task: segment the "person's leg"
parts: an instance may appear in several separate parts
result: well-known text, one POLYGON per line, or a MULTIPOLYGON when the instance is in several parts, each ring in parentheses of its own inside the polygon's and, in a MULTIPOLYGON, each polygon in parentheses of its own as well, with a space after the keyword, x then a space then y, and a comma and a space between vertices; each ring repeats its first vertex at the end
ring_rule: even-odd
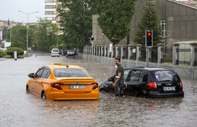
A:
POLYGON ((116 83, 115 88, 115 96, 119 96, 120 94, 120 90, 119 83, 116 83))
POLYGON ((124 97, 124 83, 122 81, 120 84, 120 96, 123 97, 124 97))

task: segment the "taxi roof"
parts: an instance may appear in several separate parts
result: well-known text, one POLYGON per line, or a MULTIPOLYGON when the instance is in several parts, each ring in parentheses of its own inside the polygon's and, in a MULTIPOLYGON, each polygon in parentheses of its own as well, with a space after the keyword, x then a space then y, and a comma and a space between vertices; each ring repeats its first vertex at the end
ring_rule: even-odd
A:
POLYGON ((59 69, 68 68, 78 69, 82 69, 84 68, 77 65, 45 65, 51 67, 55 69, 59 69))

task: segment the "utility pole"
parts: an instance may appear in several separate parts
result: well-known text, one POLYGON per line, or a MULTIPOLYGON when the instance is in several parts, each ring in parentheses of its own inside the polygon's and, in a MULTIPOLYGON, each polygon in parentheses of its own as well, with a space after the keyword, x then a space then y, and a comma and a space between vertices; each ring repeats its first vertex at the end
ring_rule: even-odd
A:
POLYGON ((23 12, 19 10, 18 12, 19 12, 23 13, 27 15, 27 42, 26 47, 28 51, 28 23, 29 15, 31 14, 38 13, 38 11, 30 13, 23 12))
POLYGON ((93 66, 93 44, 94 38, 92 34, 91 38, 91 42, 92 52, 92 68, 93 66))
POLYGON ((10 32, 10 44, 11 42, 11 29, 10 22, 9 20, 10 32))

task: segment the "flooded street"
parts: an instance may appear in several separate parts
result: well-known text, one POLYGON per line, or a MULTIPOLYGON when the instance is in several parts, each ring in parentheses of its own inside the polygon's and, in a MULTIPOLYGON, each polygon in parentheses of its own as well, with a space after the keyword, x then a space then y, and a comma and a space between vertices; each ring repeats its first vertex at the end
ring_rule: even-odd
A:
POLYGON ((28 73, 35 73, 39 67, 57 62, 61 62, 63 64, 73 64, 83 66, 98 83, 100 83, 115 73, 115 67, 110 66, 97 63, 92 67, 90 62, 83 59, 70 57, 71 58, 59 57, 50 57, 50 54, 44 53, 46 54, 37 54, 37 57, 33 56, 15 61, 12 59, 0 59, 0 86, 1 90, 0 95, 0 127, 51 127, 75 127, 79 126, 84 127, 94 126, 103 127, 117 127, 115 126, 123 127, 127 126, 132 127, 197 127, 197 84, 196 80, 182 79, 185 96, 184 97, 155 99, 140 98, 132 96, 127 96, 124 98, 116 98, 113 93, 108 93, 100 92, 100 98, 96 101, 55 101, 43 100, 38 96, 31 94, 26 94, 25 86, 29 78, 28 73))

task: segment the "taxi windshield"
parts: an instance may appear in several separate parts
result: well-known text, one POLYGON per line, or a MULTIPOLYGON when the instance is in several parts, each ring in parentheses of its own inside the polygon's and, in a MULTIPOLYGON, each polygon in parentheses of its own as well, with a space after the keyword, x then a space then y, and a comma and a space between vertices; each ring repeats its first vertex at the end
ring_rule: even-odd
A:
POLYGON ((175 72, 171 71, 155 71, 154 73, 157 80, 160 81, 180 81, 180 80, 178 76, 175 72))
POLYGON ((85 70, 81 69, 55 69, 54 72, 55 77, 91 77, 89 75, 85 70))

